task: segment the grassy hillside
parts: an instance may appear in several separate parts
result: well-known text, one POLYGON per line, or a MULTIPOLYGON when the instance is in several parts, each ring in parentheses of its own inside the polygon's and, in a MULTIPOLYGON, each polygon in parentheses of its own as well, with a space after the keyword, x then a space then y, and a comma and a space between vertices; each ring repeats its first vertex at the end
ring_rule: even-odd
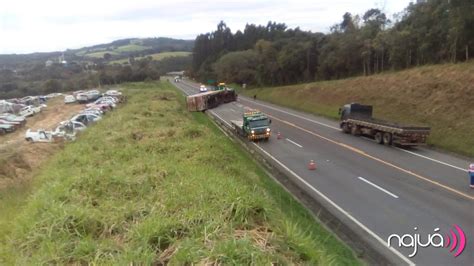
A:
POLYGON ((252 89, 243 91, 247 96, 257 94, 259 99, 336 119, 339 107, 345 103, 356 102, 374 105, 375 116, 383 119, 397 121, 402 123, 428 125, 432 127, 432 133, 429 139, 429 144, 472 157, 474 156, 474 61, 467 63, 426 66, 415 68, 409 70, 363 77, 279 87, 252 89))
MULTIPOLYGON (((112 55, 121 55, 122 53, 129 52, 134 52, 146 50, 152 48, 140 45, 132 44, 127 44, 129 45, 117 46, 119 47, 114 47, 110 50, 104 50, 100 48, 98 49, 100 50, 93 50, 85 53, 82 51, 78 53, 82 52, 82 56, 93 57, 98 58, 102 58, 105 53, 108 53, 112 55)), ((76 55, 80 55, 78 54, 76 53, 76 55)))
POLYGON ((35 191, 20 214, 7 225, 12 228, 8 244, 0 244, 0 264, 36 265, 45 264, 134 264, 229 264, 248 265, 293 264, 350 265, 359 264, 350 250, 313 220, 306 210, 277 185, 234 143, 227 138, 201 113, 189 113, 185 110, 183 97, 168 82, 132 84, 127 85, 128 103, 85 132, 76 142, 69 144, 42 168, 36 179, 35 191))
MULTIPOLYGON (((125 62, 127 57, 131 54, 135 54, 138 52, 142 52, 146 54, 154 54, 158 55, 158 52, 163 52, 176 50, 181 51, 190 51, 193 45, 193 41, 182 40, 167 38, 144 38, 142 39, 127 39, 119 40, 106 44, 102 44, 69 51, 78 56, 83 56, 93 58, 102 58, 105 53, 111 54, 116 60, 125 62), (124 60, 118 60, 124 58, 124 60)), ((186 53, 184 52, 176 52, 179 53, 186 53)))
MULTIPOLYGON (((134 59, 139 60, 150 56, 154 59, 152 60, 158 61, 162 60, 166 58, 175 57, 182 57, 187 56, 191 54, 191 52, 181 51, 177 51, 173 52, 164 52, 152 54, 148 55, 144 57, 137 57, 134 59)), ((111 61, 108 63, 113 64, 122 64, 128 62, 128 58, 124 59, 123 59, 111 61)))

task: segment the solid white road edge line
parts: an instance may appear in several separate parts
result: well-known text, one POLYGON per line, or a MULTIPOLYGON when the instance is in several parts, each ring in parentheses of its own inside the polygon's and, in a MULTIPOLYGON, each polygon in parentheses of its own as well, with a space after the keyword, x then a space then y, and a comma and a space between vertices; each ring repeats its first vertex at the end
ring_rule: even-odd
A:
POLYGON ((286 139, 287 141, 301 148, 303 147, 303 146, 287 138, 286 139))
POLYGON ((396 147, 394 148, 396 148, 399 150, 425 159, 430 160, 437 163, 454 168, 455 169, 465 172, 468 172, 468 170, 460 167, 449 164, 445 162, 434 159, 420 154, 403 149, 396 147))
MULTIPOLYGON (((341 130, 339 128, 320 122, 316 121, 312 119, 308 118, 282 110, 279 109, 268 105, 256 102, 240 97, 239 99, 242 99, 249 102, 253 102, 255 104, 259 105, 290 115, 300 118, 304 120, 318 124, 332 129, 339 130, 341 130)), ((461 171, 467 172, 467 170, 460 167, 449 164, 445 162, 434 159, 414 152, 409 151, 396 147, 394 147, 400 150, 411 154, 434 162, 439 163, 443 165, 448 166, 461 171)))
POLYGON ((274 157, 262 148, 255 143, 253 143, 256 147, 277 163, 287 171, 294 176, 313 191, 321 197, 332 205, 332 206, 345 215, 356 224, 364 230, 378 241, 379 241, 381 245, 386 246, 390 250, 396 255, 410 265, 416 265, 412 261, 407 258, 397 250, 392 247, 388 247, 386 241, 384 240, 351 215, 330 199, 325 195, 312 186, 306 181, 274 157))
POLYGON ((384 192, 393 197, 398 199, 399 198, 398 196, 383 188, 369 181, 362 177, 357 177, 362 181, 363 181, 368 184, 371 185, 376 188, 384 192))

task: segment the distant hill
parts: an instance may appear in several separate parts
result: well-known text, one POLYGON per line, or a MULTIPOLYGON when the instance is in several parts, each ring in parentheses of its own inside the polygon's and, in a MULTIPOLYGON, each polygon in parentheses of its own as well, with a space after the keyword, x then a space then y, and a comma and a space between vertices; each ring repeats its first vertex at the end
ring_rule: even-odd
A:
POLYGON ((59 51, 43 53, 19 54, 0 54, 0 68, 17 68, 26 65, 37 64, 39 63, 44 64, 47 60, 58 61, 64 53, 64 60, 69 61, 81 62, 90 61, 107 61, 124 59, 131 56, 136 57, 142 57, 163 52, 191 52, 194 44, 194 40, 184 40, 161 37, 157 38, 134 38, 118 40, 109 43, 80 48, 81 49, 69 49, 65 51, 59 51), (104 59, 105 54, 111 55, 106 57, 108 59, 104 59))
POLYGON ((161 37, 159 38, 127 39, 119 40, 106 44, 102 44, 75 50, 67 50, 68 54, 72 53, 77 56, 81 56, 91 58, 103 58, 105 54, 109 53, 114 60, 123 58, 127 58, 130 56, 137 56, 142 57, 148 55, 164 52, 171 52, 180 51, 189 52, 193 49, 194 41, 192 40, 181 40, 161 37))

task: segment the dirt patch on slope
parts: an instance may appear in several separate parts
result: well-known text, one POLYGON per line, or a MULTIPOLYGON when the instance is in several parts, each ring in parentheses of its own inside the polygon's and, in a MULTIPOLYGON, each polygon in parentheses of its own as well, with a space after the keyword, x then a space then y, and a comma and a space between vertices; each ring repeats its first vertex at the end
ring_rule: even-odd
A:
POLYGON ((26 182, 31 179, 31 173, 52 155, 63 147, 63 143, 29 143, 24 140, 24 136, 27 129, 35 130, 40 129, 53 130, 59 122, 66 120, 85 107, 79 104, 65 105, 62 97, 58 97, 47 102, 48 107, 39 114, 27 119, 27 124, 22 128, 12 133, 0 137, 0 190, 26 182))

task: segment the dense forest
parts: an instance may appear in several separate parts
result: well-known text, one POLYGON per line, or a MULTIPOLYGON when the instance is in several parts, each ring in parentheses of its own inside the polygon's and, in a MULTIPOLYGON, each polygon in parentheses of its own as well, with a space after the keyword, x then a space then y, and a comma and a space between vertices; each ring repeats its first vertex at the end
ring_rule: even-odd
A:
POLYGON ((243 31, 232 32, 222 21, 214 32, 198 35, 195 41, 192 69, 189 73, 204 82, 217 79, 221 81, 263 85, 276 85, 318 80, 342 78, 357 75, 369 75, 392 69, 402 69, 420 65, 469 60, 474 50, 474 0, 428 0, 415 4, 411 4, 391 21, 380 9, 369 9, 362 15, 344 14, 341 22, 332 26, 328 34, 303 31, 298 28, 289 29, 285 24, 270 22, 265 26, 248 24, 243 31))

